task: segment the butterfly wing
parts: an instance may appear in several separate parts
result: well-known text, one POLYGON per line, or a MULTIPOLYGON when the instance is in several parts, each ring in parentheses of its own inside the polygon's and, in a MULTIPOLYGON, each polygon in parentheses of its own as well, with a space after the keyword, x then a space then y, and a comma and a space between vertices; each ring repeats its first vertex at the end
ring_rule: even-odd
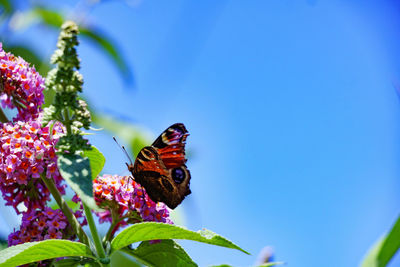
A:
POLYGON ((186 137, 189 135, 183 123, 177 123, 170 126, 153 142, 152 146, 157 148, 159 154, 166 167, 170 169, 182 166, 186 163, 185 152, 186 137))
POLYGON ((191 176, 189 171, 184 163, 186 162, 185 155, 185 143, 188 132, 183 124, 174 124, 164 131, 155 141, 152 146, 145 147, 139 153, 136 159, 133 167, 131 171, 136 181, 143 186, 150 197, 153 201, 165 203, 169 207, 173 209, 182 202, 186 195, 191 193, 189 186, 191 176))

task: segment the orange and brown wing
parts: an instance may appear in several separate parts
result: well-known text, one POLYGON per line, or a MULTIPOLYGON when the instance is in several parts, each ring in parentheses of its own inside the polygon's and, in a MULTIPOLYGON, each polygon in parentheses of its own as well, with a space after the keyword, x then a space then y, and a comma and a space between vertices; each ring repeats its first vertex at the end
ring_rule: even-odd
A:
POLYGON ((152 145, 153 147, 157 148, 159 154, 166 167, 170 169, 182 166, 186 163, 185 152, 186 137, 189 135, 183 123, 177 123, 170 126, 156 139, 152 145))

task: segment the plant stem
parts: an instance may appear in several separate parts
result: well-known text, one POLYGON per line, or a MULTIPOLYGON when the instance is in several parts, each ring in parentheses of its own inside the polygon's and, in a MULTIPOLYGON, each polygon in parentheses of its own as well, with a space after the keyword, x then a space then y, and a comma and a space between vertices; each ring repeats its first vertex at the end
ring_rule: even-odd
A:
MULTIPOLYGON (((89 207, 83 202, 82 203, 87 221, 91 232, 95 247, 99 257, 102 258, 106 258, 106 254, 104 249, 99 235, 93 218, 92 213, 89 207)), ((109 264, 103 264, 103 266, 109 266, 109 264)))
POLYGON ((112 241, 111 240, 115 231, 114 232, 114 228, 125 218, 120 218, 118 214, 117 215, 113 208, 112 210, 111 208, 111 212, 112 222, 105 236, 104 240, 108 241, 112 241))
POLYGON ((5 123, 9 122, 8 118, 6 116, 1 108, 0 109, 0 122, 5 123))
POLYGON ((65 126, 67 130, 67 135, 71 135, 72 134, 71 123, 70 121, 68 108, 64 108, 63 114, 64 116, 64 121, 61 122, 65 125, 65 126))
POLYGON ((111 241, 112 236, 114 232, 115 231, 113 231, 116 226, 119 222, 120 221, 114 221, 113 219, 113 221, 105 236, 104 240, 109 241, 111 241))
POLYGON ((60 208, 70 224, 75 231, 80 241, 89 246, 89 240, 86 234, 83 230, 80 224, 77 220, 72 211, 65 201, 56 187, 52 179, 49 179, 42 174, 41 177, 42 180, 45 184, 51 193, 60 208))

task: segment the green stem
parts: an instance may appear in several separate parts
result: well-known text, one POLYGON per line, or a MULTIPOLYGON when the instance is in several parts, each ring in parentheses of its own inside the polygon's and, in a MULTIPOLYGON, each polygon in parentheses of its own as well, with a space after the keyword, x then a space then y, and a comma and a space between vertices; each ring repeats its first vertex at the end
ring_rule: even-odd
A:
POLYGON ((67 130, 67 135, 71 135, 72 134, 71 123, 70 121, 68 108, 66 108, 68 107, 64 108, 64 112, 63 112, 64 117, 64 121, 62 122, 66 128, 67 130))
POLYGON ((9 122, 8 118, 6 116, 1 108, 0 109, 0 122, 5 123, 9 122))
POLYGON ((124 219, 126 218, 124 217, 120 218, 118 214, 113 210, 115 209, 111 209, 111 211, 112 223, 107 232, 104 239, 106 241, 111 241, 112 237, 113 237, 114 229, 118 224, 120 222, 124 219))
POLYGON ((65 201, 56 187, 52 179, 47 179, 42 173, 41 178, 42 180, 45 184, 51 193, 60 208, 70 224, 75 231, 77 235, 81 242, 86 243, 84 244, 89 245, 89 240, 86 234, 83 230, 80 224, 77 220, 72 211, 65 201))
POLYGON ((105 236, 104 240, 109 241, 111 241, 113 231, 116 226, 120 221, 114 221, 113 219, 113 221, 105 236))
MULTIPOLYGON (((87 221, 91 232, 95 247, 99 257, 104 259, 106 258, 106 254, 104 249, 99 235, 93 218, 92 213, 89 207, 83 202, 82 203, 87 221)), ((109 266, 109 264, 103 264, 103 266, 109 266)))

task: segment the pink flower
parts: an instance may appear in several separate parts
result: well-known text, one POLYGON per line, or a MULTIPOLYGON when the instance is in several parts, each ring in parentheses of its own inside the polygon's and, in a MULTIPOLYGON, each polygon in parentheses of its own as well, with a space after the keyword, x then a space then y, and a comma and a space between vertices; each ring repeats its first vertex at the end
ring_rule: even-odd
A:
MULTIPOLYGON (((172 222, 169 218, 169 211, 166 205, 162 203, 156 203, 150 199, 143 188, 131 178, 127 176, 109 175, 103 175, 94 180, 93 188, 95 200, 99 206, 106 209, 104 212, 97 213, 100 223, 112 221, 112 213, 118 214, 118 217, 122 219, 118 225, 121 226, 140 221, 154 221, 172 224, 172 222)), ((115 232, 118 229, 114 229, 115 232)))
MULTIPOLYGON (((47 239, 64 239, 75 240, 76 236, 74 233, 62 211, 58 209, 54 210, 50 208, 46 208, 44 212, 37 210, 30 211, 22 213, 22 222, 19 230, 14 232, 9 235, 8 240, 8 245, 11 246, 28 242, 39 241, 47 239)), ((82 213, 77 213, 76 211, 75 215, 77 218, 82 219, 82 213)))
POLYGON ((57 159, 54 147, 59 138, 63 133, 63 127, 59 124, 54 124, 52 133, 49 135, 49 126, 41 127, 38 121, 20 121, 13 123, 8 123, 0 124, 0 152, 2 156, 0 159, 0 188, 7 205, 11 205, 19 213, 18 205, 24 203, 28 210, 39 208, 43 209, 50 197, 50 193, 41 179, 41 174, 49 179, 53 179, 60 192, 64 193, 64 185, 61 184, 62 178, 57 168, 57 159))
POLYGON ((38 117, 42 105, 44 101, 43 88, 44 90, 44 80, 35 69, 34 67, 30 67, 28 63, 20 57, 16 57, 10 53, 6 53, 2 48, 2 44, 0 42, 0 100, 3 107, 13 108, 17 108, 18 113, 14 121, 19 120, 25 121, 35 119, 38 117))

